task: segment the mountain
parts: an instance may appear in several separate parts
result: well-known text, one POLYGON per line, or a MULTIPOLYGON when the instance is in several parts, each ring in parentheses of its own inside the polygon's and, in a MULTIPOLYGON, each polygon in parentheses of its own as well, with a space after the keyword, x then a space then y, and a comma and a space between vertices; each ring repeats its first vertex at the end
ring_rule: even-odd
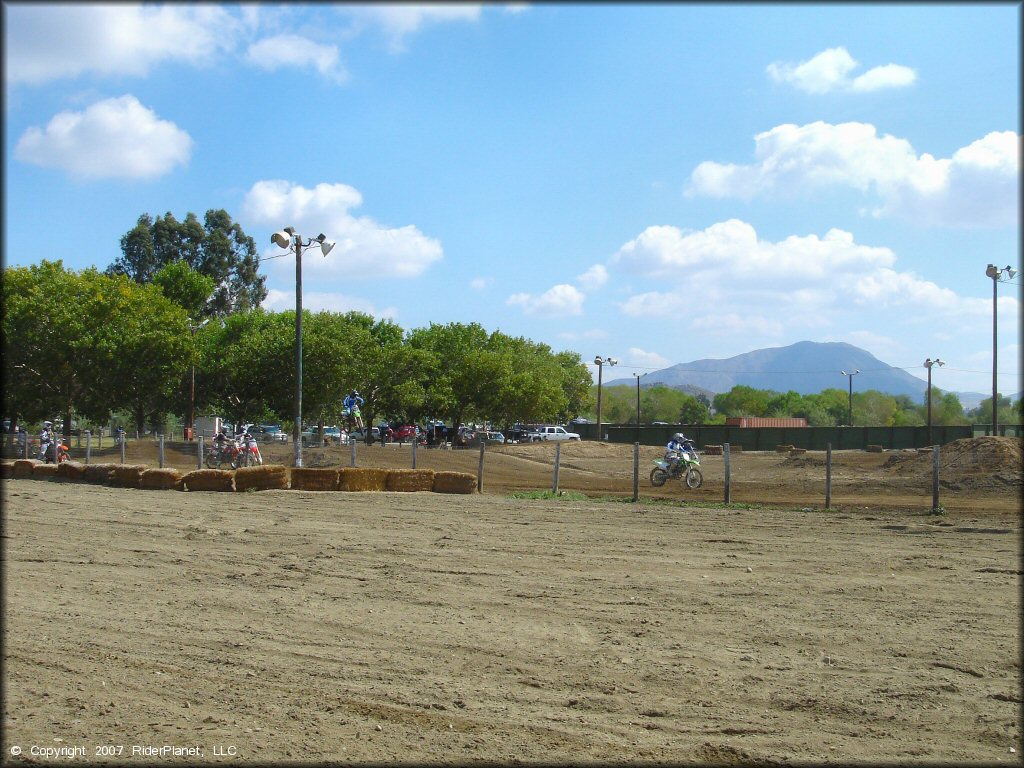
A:
MULTIPOLYGON (((851 380, 840 371, 861 371, 852 377, 853 391, 877 390, 893 395, 907 395, 919 402, 923 399, 927 385, 926 381, 881 361, 866 351, 847 343, 802 341, 785 347, 761 349, 725 359, 703 359, 676 365, 646 374, 641 379, 641 387, 658 384, 687 389, 694 387, 716 393, 728 392, 736 384, 783 392, 792 390, 802 394, 814 394, 828 388, 848 389, 851 380)), ((611 380, 606 385, 635 384, 635 378, 611 380)))

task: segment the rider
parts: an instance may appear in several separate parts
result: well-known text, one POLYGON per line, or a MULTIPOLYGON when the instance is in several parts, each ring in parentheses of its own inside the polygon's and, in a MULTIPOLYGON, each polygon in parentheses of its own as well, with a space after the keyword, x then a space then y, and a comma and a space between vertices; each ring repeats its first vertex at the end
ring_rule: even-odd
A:
POLYGON ((675 464, 681 461, 683 456, 692 450, 692 441, 687 438, 681 433, 676 432, 666 446, 665 460, 675 464))
POLYGON ((360 406, 364 403, 364 399, 360 395, 358 391, 353 389, 349 395, 343 400, 343 414, 352 416, 354 423, 357 427, 361 427, 361 417, 360 406))
POLYGON ((53 438, 52 428, 53 424, 52 421, 46 420, 43 423, 40 435, 40 446, 39 461, 49 462, 48 452, 53 438))

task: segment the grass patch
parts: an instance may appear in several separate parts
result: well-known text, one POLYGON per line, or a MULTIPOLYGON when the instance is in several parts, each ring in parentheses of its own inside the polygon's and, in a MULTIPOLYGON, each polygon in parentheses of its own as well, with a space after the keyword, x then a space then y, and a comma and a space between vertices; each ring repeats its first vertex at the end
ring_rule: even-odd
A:
POLYGON ((587 495, 580 492, 560 490, 557 494, 549 490, 535 490, 527 491, 515 492, 508 494, 507 498, 518 499, 552 499, 576 501, 586 501, 591 499, 587 495))

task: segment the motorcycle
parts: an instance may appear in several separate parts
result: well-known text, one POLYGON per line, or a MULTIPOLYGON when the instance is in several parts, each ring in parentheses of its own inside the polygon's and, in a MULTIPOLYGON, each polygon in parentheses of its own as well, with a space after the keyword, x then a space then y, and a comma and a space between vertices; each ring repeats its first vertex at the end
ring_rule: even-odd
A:
POLYGON ((703 476, 699 467, 700 463, 700 458, 692 444, 688 442, 685 446, 685 450, 681 452, 669 451, 664 458, 654 460, 655 468, 651 470, 650 479, 651 485, 655 487, 662 487, 670 478, 683 480, 689 489, 696 489, 702 486, 703 476))
POLYGON ((213 447, 205 456, 205 462, 208 468, 215 469, 220 469, 225 462, 229 464, 232 469, 238 468, 238 459, 242 451, 237 441, 233 440, 222 434, 213 440, 213 447))
POLYGON ((70 460, 69 446, 65 445, 62 439, 57 441, 48 443, 45 452, 45 463, 52 463, 56 459, 56 463, 60 464, 70 460), (53 452, 56 450, 56 457, 53 452))
POLYGON ((263 465, 263 460, 256 439, 247 429, 241 436, 239 440, 239 453, 232 465, 234 469, 240 466, 248 466, 263 465))

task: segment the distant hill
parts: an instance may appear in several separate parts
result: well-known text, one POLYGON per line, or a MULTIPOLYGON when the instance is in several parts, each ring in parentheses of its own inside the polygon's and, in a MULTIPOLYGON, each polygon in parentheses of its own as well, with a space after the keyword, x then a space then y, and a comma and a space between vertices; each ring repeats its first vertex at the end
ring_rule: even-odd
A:
MULTIPOLYGON (((848 389, 850 380, 839 372, 861 370, 853 379, 853 391, 875 390, 894 395, 907 395, 919 402, 923 399, 927 385, 926 381, 885 363, 866 351, 848 343, 802 341, 785 347, 761 349, 724 359, 703 359, 676 365, 646 374, 641 379, 641 387, 661 384, 686 390, 697 389, 714 394, 726 392, 738 385, 784 392, 792 390, 802 394, 814 394, 828 388, 848 389)), ((635 378, 611 380, 606 385, 635 384, 635 378)))

